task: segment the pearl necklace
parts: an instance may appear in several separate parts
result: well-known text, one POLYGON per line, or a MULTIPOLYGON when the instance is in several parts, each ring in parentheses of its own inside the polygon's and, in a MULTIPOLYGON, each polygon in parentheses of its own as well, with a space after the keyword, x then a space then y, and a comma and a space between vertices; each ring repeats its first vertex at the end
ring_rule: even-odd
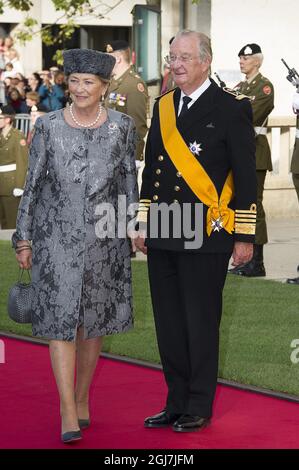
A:
POLYGON ((79 127, 90 128, 94 126, 98 121, 102 113, 103 108, 101 102, 99 105, 99 111, 95 120, 91 123, 87 124, 83 124, 78 121, 75 117, 73 111, 73 103, 72 103, 69 108, 71 116, 73 120, 79 127))

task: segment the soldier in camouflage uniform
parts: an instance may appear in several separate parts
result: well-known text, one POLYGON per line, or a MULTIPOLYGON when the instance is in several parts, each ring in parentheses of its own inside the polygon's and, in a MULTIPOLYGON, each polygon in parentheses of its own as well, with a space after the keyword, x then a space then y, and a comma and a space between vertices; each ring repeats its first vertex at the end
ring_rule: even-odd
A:
POLYGON ((239 51, 240 65, 241 72, 245 74, 246 79, 238 84, 235 89, 246 95, 250 98, 253 112, 253 121, 256 137, 256 163, 257 185, 257 209, 256 230, 254 252, 252 260, 244 265, 238 266, 228 271, 231 273, 250 277, 254 276, 265 276, 266 274, 263 259, 263 246, 268 242, 265 214, 262 202, 266 172, 272 170, 271 153, 269 144, 266 136, 267 132, 267 119, 274 107, 274 91, 272 83, 259 72, 263 59, 263 57, 260 46, 256 44, 247 44, 239 51))
MULTIPOLYGON (((293 109, 296 115, 297 113, 296 130, 296 136, 294 148, 292 157, 291 166, 291 170, 295 189, 296 189, 298 200, 299 202, 299 94, 298 92, 294 95, 293 104, 293 109)), ((287 283, 299 285, 299 275, 298 277, 292 278, 287 279, 287 283)), ((297 268, 299 274, 299 264, 297 268)))
POLYGON ((129 115, 134 119, 137 131, 137 139, 136 160, 143 160, 144 141, 147 131, 147 119, 148 97, 147 87, 141 77, 137 74, 132 65, 130 65, 131 55, 129 46, 127 42, 123 40, 115 40, 106 45, 106 52, 112 54, 116 59, 116 63, 112 73, 113 78, 109 87, 105 104, 108 107, 129 115))
POLYGON ((28 148, 26 143, 26 139, 23 133, 13 127, 13 123, 15 115, 14 109, 9 105, 0 108, 0 225, 2 229, 14 229, 16 226, 16 219, 20 198, 23 192, 23 188, 27 171, 28 157, 28 148))

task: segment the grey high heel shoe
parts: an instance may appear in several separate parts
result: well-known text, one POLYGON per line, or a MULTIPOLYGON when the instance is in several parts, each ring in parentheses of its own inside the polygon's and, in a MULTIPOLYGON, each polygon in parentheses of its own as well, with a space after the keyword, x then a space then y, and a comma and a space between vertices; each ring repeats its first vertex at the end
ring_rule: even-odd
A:
POLYGON ((90 425, 90 419, 78 419, 78 421, 80 429, 81 430, 88 428, 90 425))
POLYGON ((61 439, 64 444, 68 444, 78 440, 82 439, 81 429, 77 431, 70 431, 66 432, 61 435, 61 439))

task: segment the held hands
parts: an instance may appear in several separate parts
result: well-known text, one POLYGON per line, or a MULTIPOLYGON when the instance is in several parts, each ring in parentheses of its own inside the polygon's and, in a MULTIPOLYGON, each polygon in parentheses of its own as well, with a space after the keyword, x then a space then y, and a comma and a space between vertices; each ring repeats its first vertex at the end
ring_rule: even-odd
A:
POLYGON ((233 260, 231 265, 236 266, 243 264, 244 264, 250 261, 253 255, 253 245, 252 243, 240 242, 235 242, 232 256, 233 260))
POLYGON ((147 247, 145 246, 146 232, 143 230, 139 230, 137 238, 134 239, 134 243, 137 249, 142 252, 142 253, 147 254, 147 247))
POLYGON ((24 241, 22 240, 17 243, 16 254, 16 258, 20 268, 28 270, 31 269, 32 265, 32 252, 31 247, 28 240, 24 241))

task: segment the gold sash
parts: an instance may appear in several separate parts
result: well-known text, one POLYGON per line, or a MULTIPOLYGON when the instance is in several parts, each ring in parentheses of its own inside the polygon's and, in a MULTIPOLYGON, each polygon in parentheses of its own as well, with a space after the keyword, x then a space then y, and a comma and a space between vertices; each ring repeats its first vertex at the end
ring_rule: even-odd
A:
POLYGON ((234 229, 234 211, 227 207, 233 196, 234 189, 232 171, 229 172, 222 190, 220 198, 218 198, 218 194, 214 184, 202 166, 187 146, 176 126, 176 118, 173 98, 174 90, 163 96, 159 102, 159 109, 161 132, 163 143, 166 150, 173 163, 195 195, 208 207, 207 218, 207 232, 210 237, 212 229, 217 230, 224 228, 230 235, 234 229))

